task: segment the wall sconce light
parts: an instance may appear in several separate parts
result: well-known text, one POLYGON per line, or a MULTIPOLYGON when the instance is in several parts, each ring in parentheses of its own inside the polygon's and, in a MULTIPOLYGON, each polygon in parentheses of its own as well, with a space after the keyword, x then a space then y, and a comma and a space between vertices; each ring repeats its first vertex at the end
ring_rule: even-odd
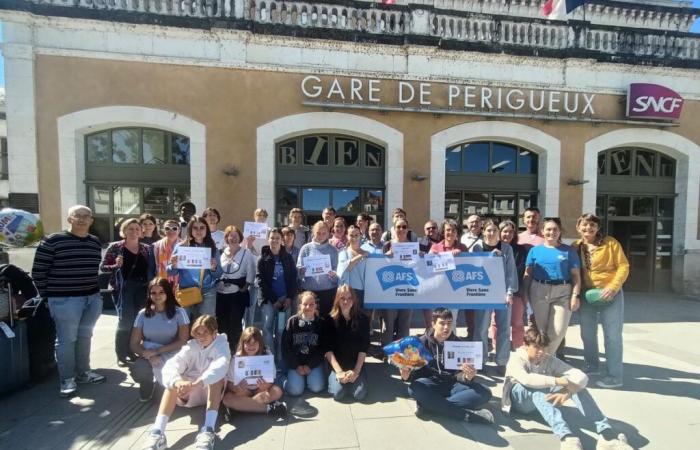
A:
POLYGON ((425 175, 418 173, 420 172, 414 171, 411 174, 411 180, 414 181, 420 182, 426 180, 428 177, 425 175))
POLYGON ((574 179, 570 179, 567 181, 567 185, 572 186, 577 186, 589 183, 590 180, 582 180, 584 179, 578 180, 574 179))
POLYGON ((239 174, 239 170, 236 166, 232 165, 229 166, 223 169, 223 173, 228 176, 237 177, 239 174))

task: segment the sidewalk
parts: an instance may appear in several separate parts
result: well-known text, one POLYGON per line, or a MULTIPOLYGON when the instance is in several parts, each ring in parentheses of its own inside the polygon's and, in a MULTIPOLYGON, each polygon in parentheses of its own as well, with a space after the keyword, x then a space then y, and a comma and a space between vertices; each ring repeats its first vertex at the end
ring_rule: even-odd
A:
MULTIPOLYGON (((369 357, 368 366, 370 393, 363 404, 338 404, 326 395, 287 400, 292 408, 299 402, 306 402, 317 412, 308 417, 276 421, 263 415, 238 414, 231 424, 221 424, 217 448, 308 450, 313 449, 480 449, 497 448, 531 450, 556 450, 560 444, 543 423, 520 416, 509 418, 497 412, 502 386, 487 376, 482 380, 492 388, 495 397, 490 407, 496 414, 497 428, 436 418, 422 420, 413 416, 414 402, 407 398, 405 387, 394 369, 369 357)), ((696 449, 700 426, 700 340, 700 302, 671 296, 631 294, 626 297, 625 354, 625 388, 618 390, 590 389, 601 408, 626 435, 634 448, 663 449, 696 449)), ((98 322, 92 347, 92 366, 108 378, 104 385, 81 385, 77 396, 70 399, 58 398, 56 380, 52 379, 0 398, 0 449, 139 449, 142 436, 155 418, 157 402, 143 404, 138 401, 138 390, 125 370, 117 367, 113 349, 113 336, 117 321, 112 312, 106 311, 98 322)), ((178 408, 166 430, 170 449, 189 448, 203 419, 203 407, 192 410, 178 408)), ((594 424, 585 424, 571 403, 565 408, 572 425, 583 428, 578 434, 586 449, 595 449, 594 424)), ((568 352, 575 364, 580 364, 582 356, 578 324, 572 323, 567 336, 568 352)))

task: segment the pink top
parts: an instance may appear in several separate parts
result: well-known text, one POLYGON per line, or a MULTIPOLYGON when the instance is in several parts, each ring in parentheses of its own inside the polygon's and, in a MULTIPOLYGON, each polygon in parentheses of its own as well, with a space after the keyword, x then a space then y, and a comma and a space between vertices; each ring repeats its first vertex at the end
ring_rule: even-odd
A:
POLYGON ((543 244, 544 240, 543 236, 539 233, 533 234, 526 230, 518 234, 518 244, 523 245, 534 247, 543 244))
POLYGON ((331 237, 328 242, 338 250, 341 250, 349 246, 349 244, 347 236, 342 236, 342 238, 331 237))
POLYGON ((466 246, 458 241, 456 241, 454 246, 448 247, 445 240, 433 244, 430 249, 430 253, 435 253, 446 252, 451 251, 455 249, 458 249, 463 252, 467 252, 468 250, 466 246))

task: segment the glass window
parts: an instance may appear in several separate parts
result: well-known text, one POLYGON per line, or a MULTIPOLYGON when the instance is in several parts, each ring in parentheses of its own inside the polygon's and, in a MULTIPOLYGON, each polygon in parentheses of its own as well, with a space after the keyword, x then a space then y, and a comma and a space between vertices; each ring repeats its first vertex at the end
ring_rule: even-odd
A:
POLYGON ((515 216, 515 195, 499 194, 494 194, 492 197, 492 208, 491 213, 495 215, 504 216, 515 216))
POLYGON ((278 164, 286 166, 294 166, 298 164, 297 144, 297 140, 292 140, 283 143, 278 146, 278 164))
POLYGON ((522 149, 518 149, 518 155, 519 159, 518 172, 519 174, 523 174, 536 175, 538 172, 538 155, 532 152, 522 149))
POLYGON ((360 152, 358 140, 341 137, 335 137, 335 165, 341 167, 355 167, 359 166, 360 158, 359 152, 360 152))
POLYGON ((177 187, 173 189, 173 213, 177 215, 180 213, 178 209, 179 204, 185 201, 190 201, 190 189, 186 188, 177 187))
POLYGON ((383 168, 383 148, 373 145, 369 143, 365 143, 365 167, 372 168, 383 168))
POLYGON ((119 129, 112 131, 112 156, 113 162, 123 164, 133 164, 139 161, 139 129, 119 129))
POLYGON ((633 206, 632 211, 632 215, 639 216, 650 217, 654 215, 654 197, 632 197, 633 206))
POLYGON ((286 213, 293 208, 298 207, 300 203, 297 189, 292 187, 278 187, 277 192, 277 197, 278 207, 285 210, 286 213))
POLYGON ((610 152, 610 175, 631 175, 631 150, 627 149, 621 149, 619 150, 615 150, 610 152))
POLYGON ((311 136, 303 138, 303 151, 304 159, 303 161, 305 165, 318 166, 324 166, 329 164, 328 147, 328 137, 322 136, 311 136))
POLYGON ((165 135, 164 131, 144 129, 143 132, 143 164, 167 164, 167 159, 165 145, 165 135))
POLYGON ((466 221, 469 215, 475 214, 484 215, 488 214, 489 210, 489 205, 488 194, 466 192, 464 193, 463 212, 463 221, 466 221))
POLYGON ((603 152, 602 152, 598 154, 597 164, 598 166, 598 174, 601 175, 605 175, 606 173, 606 167, 607 153, 603 152))
POLYGON ((658 211, 657 213, 659 217, 665 217, 672 218, 674 214, 674 198, 670 197, 660 197, 658 200, 658 211))
POLYGON ((607 212, 608 216, 630 216, 630 197, 618 197, 610 196, 609 199, 608 208, 607 212))
POLYGON ((655 176, 655 165, 656 153, 649 151, 638 150, 636 153, 636 175, 641 176, 655 176))
POLYGON ((337 213, 341 213, 356 214, 360 212, 360 192, 356 189, 334 189, 332 193, 332 206, 336 209, 337 213))
POLYGON ((660 158, 660 165, 659 176, 664 177, 675 177, 675 162, 673 159, 666 157, 662 155, 660 158))
POLYGON ((517 149, 515 147, 505 144, 501 144, 493 143, 492 163, 490 169, 491 173, 510 174, 516 174, 516 161, 518 157, 517 149))
POLYGON ((606 217, 605 216, 605 196, 599 194, 596 198, 596 206, 595 215, 600 218, 606 217))
POLYGON ((384 190, 374 190, 368 189, 364 190, 363 211, 372 214, 370 213, 382 212, 384 205, 384 190))
POLYGON ((489 143, 473 143, 464 145, 464 172, 469 173, 489 173, 489 143))
POLYGON ((101 187, 91 186, 90 191, 91 209, 93 210, 93 214, 110 214, 110 209, 109 201, 110 189, 107 187, 101 187))
POLYGON ((109 136, 109 132, 104 132, 96 134, 87 137, 87 160, 91 163, 110 163, 109 136))
POLYGON ((457 191, 458 192, 446 192, 445 197, 445 217, 457 219, 459 216, 459 211, 461 199, 461 192, 457 191))
POLYGON ((170 197, 168 188, 164 187, 144 187, 143 208, 144 213, 149 213, 155 215, 168 215, 172 209, 170 197))
POLYGON ((320 188, 305 188, 303 191, 303 203, 302 208, 306 211, 321 211, 330 204, 330 189, 320 188))
MULTIPOLYGON (((92 225, 90 229, 90 233, 98 237, 101 242, 105 244, 113 240, 110 234, 110 230, 112 227, 111 223, 111 219, 107 217, 95 217, 92 225)), ((118 239, 118 234, 116 234, 114 239, 118 239)))
POLYGON ((455 146, 447 149, 446 154, 446 170, 449 172, 461 172, 461 166, 462 150, 461 146, 455 146))
POLYGON ((123 214, 132 215, 141 213, 140 204, 140 189, 137 187, 125 187, 117 186, 113 188, 113 212, 116 214, 123 214))
POLYGON ((184 136, 172 134, 171 137, 171 163, 178 165, 190 165, 190 139, 184 136))

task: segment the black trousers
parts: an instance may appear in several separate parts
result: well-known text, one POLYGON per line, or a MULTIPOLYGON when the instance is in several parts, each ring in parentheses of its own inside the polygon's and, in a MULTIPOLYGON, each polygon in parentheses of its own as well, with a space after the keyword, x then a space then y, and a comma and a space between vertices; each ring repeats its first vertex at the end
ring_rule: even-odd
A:
POLYGON ((216 302, 216 316, 219 327, 219 332, 226 333, 228 340, 230 349, 234 351, 236 347, 242 331, 242 320, 245 314, 246 309, 249 305, 250 299, 248 289, 244 292, 239 292, 228 294, 217 293, 216 302))

